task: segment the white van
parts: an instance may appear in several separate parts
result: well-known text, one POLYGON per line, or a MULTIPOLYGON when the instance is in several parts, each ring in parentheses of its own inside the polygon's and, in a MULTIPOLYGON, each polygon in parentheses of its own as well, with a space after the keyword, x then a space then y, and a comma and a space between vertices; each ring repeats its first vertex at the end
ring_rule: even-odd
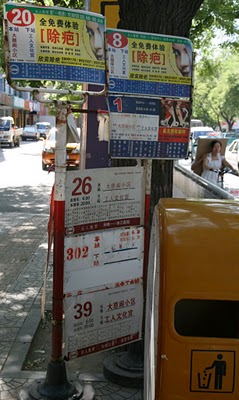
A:
POLYGON ((51 124, 48 122, 37 122, 35 125, 40 135, 40 137, 43 137, 45 139, 51 128, 51 124))
POLYGON ((4 116, 6 117, 0 117, 0 145, 3 144, 3 145, 8 144, 10 148, 16 146, 20 147, 20 143, 23 132, 23 128, 19 128, 15 126, 14 120, 13 118, 9 116, 4 116))

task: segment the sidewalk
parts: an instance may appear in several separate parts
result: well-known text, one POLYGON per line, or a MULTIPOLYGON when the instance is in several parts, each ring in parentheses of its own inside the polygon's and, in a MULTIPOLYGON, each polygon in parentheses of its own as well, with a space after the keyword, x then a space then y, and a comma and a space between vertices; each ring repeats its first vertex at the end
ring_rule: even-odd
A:
MULTIPOLYGON (((43 280, 47 247, 47 228, 48 216, 46 212, 39 214, 19 212, 0 213, 1 222, 0 227, 0 300, 1 304, 0 315, 0 400, 15 400, 19 394, 39 379, 45 379, 46 372, 30 371, 25 371, 21 369, 31 343, 41 319, 41 291, 43 280)), ((143 390, 126 388, 114 384, 106 380, 102 374, 84 374, 74 375, 74 381, 77 379, 83 387, 92 388, 95 393, 95 399, 101 400, 139 400, 143 399, 143 390)), ((46 309, 51 310, 52 271, 50 270, 48 275, 46 309)), ((82 400, 86 399, 83 394, 82 400)), ((69 381, 72 376, 68 376, 69 381)), ((48 356, 50 362, 50 354, 48 356)))

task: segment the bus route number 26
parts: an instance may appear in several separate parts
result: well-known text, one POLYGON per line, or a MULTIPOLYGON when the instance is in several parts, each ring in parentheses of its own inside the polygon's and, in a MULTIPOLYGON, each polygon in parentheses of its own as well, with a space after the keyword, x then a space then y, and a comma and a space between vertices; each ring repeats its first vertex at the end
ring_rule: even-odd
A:
POLYGON ((73 180, 73 182, 75 185, 75 186, 72 192, 72 196, 76 196, 87 195, 91 193, 92 189, 92 183, 91 185, 92 178, 88 176, 86 176, 86 177, 82 179, 83 178, 78 177, 73 180))

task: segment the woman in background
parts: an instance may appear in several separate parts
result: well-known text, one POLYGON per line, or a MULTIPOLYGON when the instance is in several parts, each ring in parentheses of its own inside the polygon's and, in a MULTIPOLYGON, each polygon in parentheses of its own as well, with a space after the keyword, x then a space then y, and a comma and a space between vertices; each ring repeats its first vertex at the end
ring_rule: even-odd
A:
POLYGON ((221 156, 221 149, 222 145, 220 141, 216 140, 213 140, 210 144, 211 152, 203 156, 203 171, 201 177, 205 179, 214 184, 217 184, 218 180, 219 170, 224 167, 227 167, 234 171, 234 172, 238 174, 238 170, 237 172, 228 162, 222 154, 221 156))

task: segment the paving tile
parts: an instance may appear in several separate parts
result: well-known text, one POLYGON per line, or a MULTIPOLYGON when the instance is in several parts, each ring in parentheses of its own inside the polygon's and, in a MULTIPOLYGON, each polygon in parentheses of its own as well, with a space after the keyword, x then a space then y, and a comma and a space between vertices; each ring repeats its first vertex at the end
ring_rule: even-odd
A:
MULTIPOLYGON (((0 319, 0 400, 16 400, 22 392, 21 399, 25 399, 25 395, 28 391, 29 386, 36 384, 38 379, 45 379, 46 372, 22 371, 21 368, 40 320, 42 288, 43 283, 47 248, 47 229, 48 215, 29 214, 11 212, 11 214, 0 213, 1 226, 0 231, 0 300, 1 304, 0 319)), ((88 388, 89 397, 85 394, 85 400, 91 399, 93 389, 97 400, 139 400, 143 399, 141 390, 123 388, 109 382, 100 374, 81 374, 78 379, 83 386, 88 388)), ((51 254, 46 285, 46 299, 45 310, 52 310, 52 252, 51 254)))

